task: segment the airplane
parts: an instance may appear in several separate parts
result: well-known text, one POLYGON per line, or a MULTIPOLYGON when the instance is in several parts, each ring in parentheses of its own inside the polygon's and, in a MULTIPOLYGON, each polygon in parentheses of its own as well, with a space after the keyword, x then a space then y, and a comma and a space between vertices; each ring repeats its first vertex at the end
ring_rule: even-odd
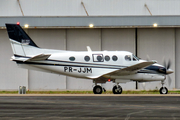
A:
POLYGON ((93 94, 100 94, 105 90, 100 84, 112 81, 114 84, 112 91, 115 94, 121 94, 123 90, 119 84, 121 83, 133 81, 144 82, 161 81, 162 86, 159 90, 160 94, 168 94, 168 88, 164 87, 166 76, 174 72, 170 68, 170 63, 167 65, 161 65, 157 64, 157 61, 152 61, 142 60, 137 57, 132 53, 127 51, 92 51, 88 45, 87 47, 87 51, 70 51, 62 50, 44 49, 37 46, 35 42, 29 37, 19 24, 8 24, 7 22, 6 26, 9 38, 14 55, 11 58, 12 61, 16 62, 18 66, 23 68, 28 69, 52 73, 74 77, 79 78, 84 78, 93 80, 94 85, 93 90, 93 94))

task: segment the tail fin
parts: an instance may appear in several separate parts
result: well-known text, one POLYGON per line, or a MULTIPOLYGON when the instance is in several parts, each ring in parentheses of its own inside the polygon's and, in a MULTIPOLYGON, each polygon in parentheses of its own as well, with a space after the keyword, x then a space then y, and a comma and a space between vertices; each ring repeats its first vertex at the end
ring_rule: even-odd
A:
POLYGON ((7 31, 9 36, 9 40, 10 40, 13 51, 14 54, 17 55, 25 56, 37 54, 34 52, 38 50, 36 49, 40 49, 39 48, 33 41, 26 33, 21 27, 20 25, 16 24, 6 24, 7 31))

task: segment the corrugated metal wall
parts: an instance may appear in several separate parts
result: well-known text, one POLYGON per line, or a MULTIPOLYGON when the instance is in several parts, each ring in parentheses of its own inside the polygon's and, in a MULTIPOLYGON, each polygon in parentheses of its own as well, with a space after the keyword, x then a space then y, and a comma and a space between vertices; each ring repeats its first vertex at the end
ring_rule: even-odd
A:
POLYGON ((179 75, 180 71, 180 28, 176 28, 178 29, 174 29, 176 30, 175 33, 175 39, 176 37, 175 46, 175 54, 176 52, 175 61, 175 78, 176 82, 175 87, 180 89, 180 73, 179 75))
MULTIPOLYGON (((123 0, 83 0, 85 6, 87 11, 90 16, 108 16, 139 15, 150 15, 150 14, 145 6, 145 3, 148 7, 148 8, 152 14, 153 15, 180 15, 180 1, 176 0, 123 0)), ((81 3, 82 0, 19 0, 22 8, 22 10, 25 16, 86 16, 86 13, 81 3)), ((22 14, 17 0, 0 0, 0 16, 22 16, 22 14)))

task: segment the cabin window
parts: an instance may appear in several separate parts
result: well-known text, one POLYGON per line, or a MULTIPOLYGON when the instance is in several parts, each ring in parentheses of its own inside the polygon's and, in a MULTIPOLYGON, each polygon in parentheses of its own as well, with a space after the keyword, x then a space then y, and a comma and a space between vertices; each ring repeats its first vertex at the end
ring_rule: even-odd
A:
POLYGON ((125 58, 126 61, 131 61, 131 55, 126 55, 125 58))
POLYGON ((75 57, 71 56, 73 57, 69 57, 69 59, 70 61, 74 61, 75 59, 75 57))
POLYGON ((89 56, 85 56, 84 59, 85 61, 89 61, 90 59, 90 57, 89 56))
POLYGON ((102 56, 98 55, 97 58, 98 62, 102 61, 102 56))
POLYGON ((103 62, 104 61, 103 56, 103 54, 93 54, 93 61, 96 62, 103 62))
POLYGON ((105 57, 106 62, 107 61, 111 60, 110 59, 110 58, 107 54, 105 57))
POLYGON ((117 61, 117 59, 118 59, 116 55, 113 55, 112 58, 113 61, 117 61))

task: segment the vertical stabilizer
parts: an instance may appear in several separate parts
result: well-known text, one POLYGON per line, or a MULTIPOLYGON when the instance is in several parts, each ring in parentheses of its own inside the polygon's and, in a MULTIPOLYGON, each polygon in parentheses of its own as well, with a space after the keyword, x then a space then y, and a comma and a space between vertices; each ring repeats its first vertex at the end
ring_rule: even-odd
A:
POLYGON ((7 31, 9 36, 9 40, 10 40, 13 51, 13 52, 15 55, 28 56, 32 56, 37 54, 36 52, 40 53, 38 52, 40 52, 39 49, 39 48, 33 41, 26 33, 21 27, 20 25, 16 24, 6 24, 7 31))

